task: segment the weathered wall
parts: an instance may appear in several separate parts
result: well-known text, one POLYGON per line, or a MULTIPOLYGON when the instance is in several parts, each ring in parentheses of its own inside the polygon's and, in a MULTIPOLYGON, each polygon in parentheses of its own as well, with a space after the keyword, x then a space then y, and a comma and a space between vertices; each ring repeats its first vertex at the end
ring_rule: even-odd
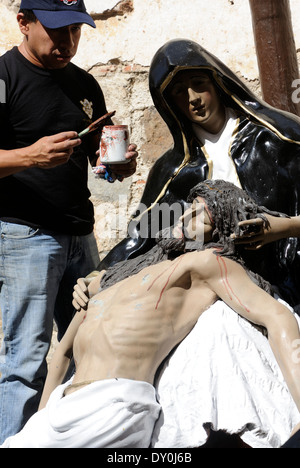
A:
MULTIPOLYGON (((248 0, 191 0, 187 3, 176 0, 86 0, 86 6, 98 25, 96 30, 85 26, 79 51, 75 63, 90 71, 100 83, 106 97, 108 110, 117 110, 115 122, 129 124, 132 134, 132 141, 138 144, 140 154, 138 171, 132 178, 123 183, 108 184, 90 177, 90 185, 96 212, 96 223, 95 230, 99 244, 99 249, 102 255, 126 235, 126 227, 127 221, 142 193, 150 166, 172 143, 168 130, 154 108, 148 88, 148 72, 152 57, 161 45, 171 39, 180 37, 195 40, 219 57, 255 91, 259 94, 258 70, 253 36, 250 10, 248 0)), ((0 42, 0 55, 22 40, 15 19, 20 2, 15 0, 1 0, 0 11, 2 22, 0 42)), ((300 16, 300 0, 291 0, 296 46, 300 53, 300 25, 297 20, 300 16)))

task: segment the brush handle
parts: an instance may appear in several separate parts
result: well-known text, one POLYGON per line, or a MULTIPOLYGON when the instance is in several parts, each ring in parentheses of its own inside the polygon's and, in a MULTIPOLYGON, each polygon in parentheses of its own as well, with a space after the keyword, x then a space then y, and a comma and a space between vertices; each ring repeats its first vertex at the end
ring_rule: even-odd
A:
POLYGON ((87 128, 78 134, 78 138, 82 138, 84 136, 89 133, 90 129, 89 127, 87 128))
POLYGON ((94 131, 98 129, 101 126, 103 126, 106 120, 114 116, 116 112, 117 111, 113 111, 113 112, 108 113, 101 117, 80 133, 79 132, 78 138, 81 138, 89 133, 94 131))

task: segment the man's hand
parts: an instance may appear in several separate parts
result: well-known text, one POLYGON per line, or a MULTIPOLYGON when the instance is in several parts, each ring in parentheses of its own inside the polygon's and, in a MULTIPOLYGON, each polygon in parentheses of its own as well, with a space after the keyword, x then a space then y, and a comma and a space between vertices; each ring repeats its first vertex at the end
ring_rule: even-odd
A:
POLYGON ((45 169, 48 169, 67 163, 73 153, 75 147, 79 146, 81 142, 76 132, 70 131, 72 132, 65 132, 42 138, 32 145, 26 148, 25 149, 30 163, 30 167, 37 167, 45 169))
MULTIPOLYGON (((125 156, 129 161, 128 163, 116 165, 110 165, 112 172, 118 176, 126 178, 130 177, 136 172, 137 164, 137 156, 138 158, 137 146, 134 144, 130 144, 128 148, 128 150, 125 156)), ((100 166, 101 165, 100 156, 97 161, 96 166, 100 166)), ((99 156, 100 151, 97 151, 97 155, 99 156)))

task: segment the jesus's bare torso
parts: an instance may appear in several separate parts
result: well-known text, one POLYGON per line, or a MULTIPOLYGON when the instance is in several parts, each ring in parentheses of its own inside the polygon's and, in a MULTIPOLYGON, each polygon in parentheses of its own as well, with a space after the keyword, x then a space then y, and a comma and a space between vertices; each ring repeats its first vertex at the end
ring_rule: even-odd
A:
POLYGON ((104 291, 100 292, 90 300, 86 316, 82 315, 82 321, 74 341, 73 349, 76 366, 76 371, 73 384, 91 380, 100 380, 114 378, 125 378, 153 383, 156 370, 162 361, 169 353, 191 330, 202 312, 208 308, 217 298, 215 293, 210 290, 194 271, 190 254, 186 254, 172 261, 168 261, 146 268, 136 275, 122 281, 104 291))

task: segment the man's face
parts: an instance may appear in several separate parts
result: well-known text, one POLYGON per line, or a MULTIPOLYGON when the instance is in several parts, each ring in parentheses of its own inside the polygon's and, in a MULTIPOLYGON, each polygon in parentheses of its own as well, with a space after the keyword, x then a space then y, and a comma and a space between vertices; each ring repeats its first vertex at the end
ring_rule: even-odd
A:
POLYGON ((178 76, 175 77, 170 86, 169 94, 172 100, 180 111, 191 121, 204 127, 212 122, 220 112, 223 107, 217 94, 215 87, 207 74, 196 70, 189 70, 184 72, 179 72, 178 76))
POLYGON ((61 69, 67 66, 76 54, 81 36, 81 29, 82 25, 76 24, 57 29, 47 29, 38 21, 36 22, 27 22, 25 28, 22 24, 21 31, 25 37, 24 45, 30 61, 38 66, 47 69, 61 69))
POLYGON ((197 197, 193 202, 190 208, 185 211, 183 215, 179 220, 173 231, 173 236, 176 238, 180 238, 184 237, 188 240, 191 240, 205 243, 211 241, 212 233, 213 229, 211 220, 208 213, 205 202, 201 197, 197 197))

